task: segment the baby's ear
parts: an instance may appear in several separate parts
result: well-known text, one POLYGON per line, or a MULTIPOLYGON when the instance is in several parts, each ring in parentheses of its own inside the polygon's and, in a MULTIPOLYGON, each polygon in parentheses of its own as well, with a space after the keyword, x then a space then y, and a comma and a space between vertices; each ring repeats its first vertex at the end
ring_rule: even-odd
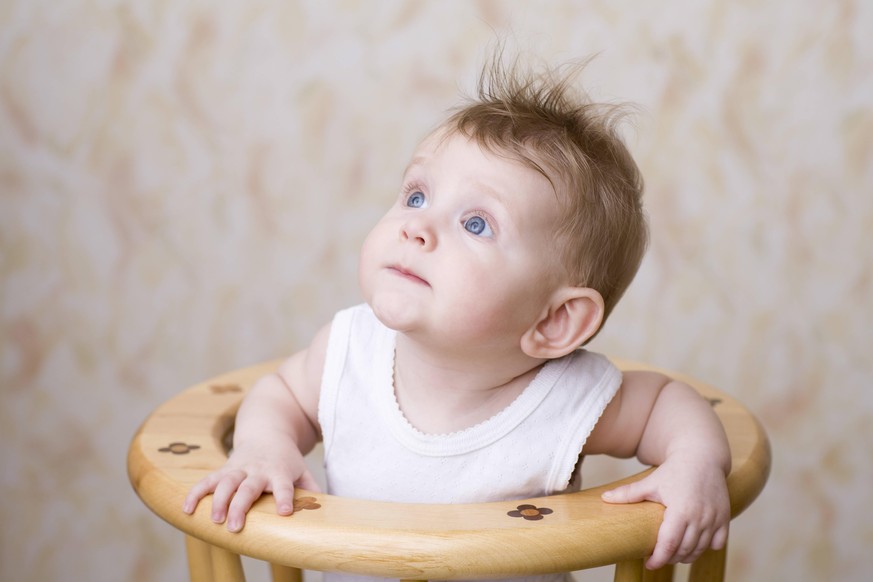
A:
POLYGON ((594 289, 579 287, 566 287, 557 291, 541 317, 521 338, 521 348, 530 357, 545 359, 559 358, 570 353, 583 344, 597 332, 603 320, 604 302, 600 293, 594 289))

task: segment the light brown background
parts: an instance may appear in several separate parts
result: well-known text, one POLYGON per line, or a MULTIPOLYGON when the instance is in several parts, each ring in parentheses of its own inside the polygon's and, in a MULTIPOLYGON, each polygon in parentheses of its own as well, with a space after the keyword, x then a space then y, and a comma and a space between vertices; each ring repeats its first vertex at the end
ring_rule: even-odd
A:
POLYGON ((627 138, 646 176, 654 242, 637 281, 593 347, 611 354, 681 369, 728 390, 758 413, 771 436, 775 458, 771 482, 756 505, 734 523, 728 575, 733 580, 863 580, 873 564, 873 470, 873 289, 873 3, 863 1, 467 2, 421 2, 0 0, 0 460, 0 580, 180 580, 185 574, 181 537, 143 507, 129 488, 124 467, 127 442, 148 411, 181 388, 222 371, 299 349, 336 309, 356 302, 356 249, 368 229, 396 194, 400 174, 414 145, 473 82, 490 43, 499 35, 552 62, 600 53, 582 78, 595 98, 639 103, 642 111, 627 138))

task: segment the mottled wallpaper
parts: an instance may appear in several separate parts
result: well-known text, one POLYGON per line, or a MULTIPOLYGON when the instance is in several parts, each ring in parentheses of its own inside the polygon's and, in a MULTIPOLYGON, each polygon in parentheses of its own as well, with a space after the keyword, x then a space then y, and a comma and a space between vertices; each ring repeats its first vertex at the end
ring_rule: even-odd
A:
POLYGON ((1 580, 179 581, 187 575, 182 536, 145 509, 128 485, 124 463, 130 438, 149 411, 184 387, 222 372, 300 349, 335 310, 359 301, 356 280, 357 246, 396 194, 400 176, 415 144, 475 85, 477 71, 497 38, 551 63, 595 56, 580 80, 595 99, 638 104, 626 137, 645 175, 653 238, 642 272, 592 347, 610 354, 683 371, 734 394, 757 414, 771 437, 775 465, 760 499, 733 523, 728 566, 729 580, 865 580, 873 566, 873 468, 873 77, 873 3, 860 0, 823 2, 705 0, 536 2, 518 1, 248 1, 0 0, 0 562, 1 580))

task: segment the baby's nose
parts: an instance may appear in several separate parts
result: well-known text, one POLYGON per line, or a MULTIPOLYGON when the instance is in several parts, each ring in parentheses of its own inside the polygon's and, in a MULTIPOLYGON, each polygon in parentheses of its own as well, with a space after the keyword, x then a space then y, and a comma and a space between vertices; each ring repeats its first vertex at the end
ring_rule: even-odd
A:
POLYGON ((421 246, 423 250, 430 250, 436 245, 436 236, 433 228, 424 220, 420 217, 414 217, 404 223, 401 227, 400 234, 401 240, 415 243, 421 246))

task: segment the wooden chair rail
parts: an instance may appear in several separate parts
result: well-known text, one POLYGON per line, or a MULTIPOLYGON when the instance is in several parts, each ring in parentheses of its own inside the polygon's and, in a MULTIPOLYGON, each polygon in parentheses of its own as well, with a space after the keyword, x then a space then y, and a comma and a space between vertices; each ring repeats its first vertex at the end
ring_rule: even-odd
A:
MULTIPOLYGON (((656 574, 642 570, 642 558, 651 552, 664 509, 659 504, 607 505, 599 499, 601 491, 640 478, 646 471, 610 484, 578 492, 520 501, 449 505, 406 504, 356 500, 300 490, 296 491, 295 512, 290 518, 277 516, 272 497, 266 494, 251 508, 244 531, 234 535, 211 521, 208 500, 190 517, 180 510, 189 487, 225 462, 227 452, 224 442, 244 393, 259 377, 277 368, 275 360, 222 375, 187 389, 158 407, 145 421, 131 442, 128 457, 128 475, 137 494, 153 512, 186 534, 192 580, 243 580, 238 555, 247 555, 272 563, 274 580, 299 580, 296 568, 354 573, 414 580, 503 577, 578 570, 616 563, 616 580, 671 580, 672 568, 656 574)), ((751 504, 766 483, 770 465, 770 447, 760 423, 735 399, 695 379, 673 372, 666 372, 685 381, 710 400, 728 432, 734 466, 728 480, 733 517, 751 504)), ((707 553, 693 565, 691 579, 718 580, 724 568, 724 551, 707 553)), ((619 368, 655 368, 616 360, 619 368)))

